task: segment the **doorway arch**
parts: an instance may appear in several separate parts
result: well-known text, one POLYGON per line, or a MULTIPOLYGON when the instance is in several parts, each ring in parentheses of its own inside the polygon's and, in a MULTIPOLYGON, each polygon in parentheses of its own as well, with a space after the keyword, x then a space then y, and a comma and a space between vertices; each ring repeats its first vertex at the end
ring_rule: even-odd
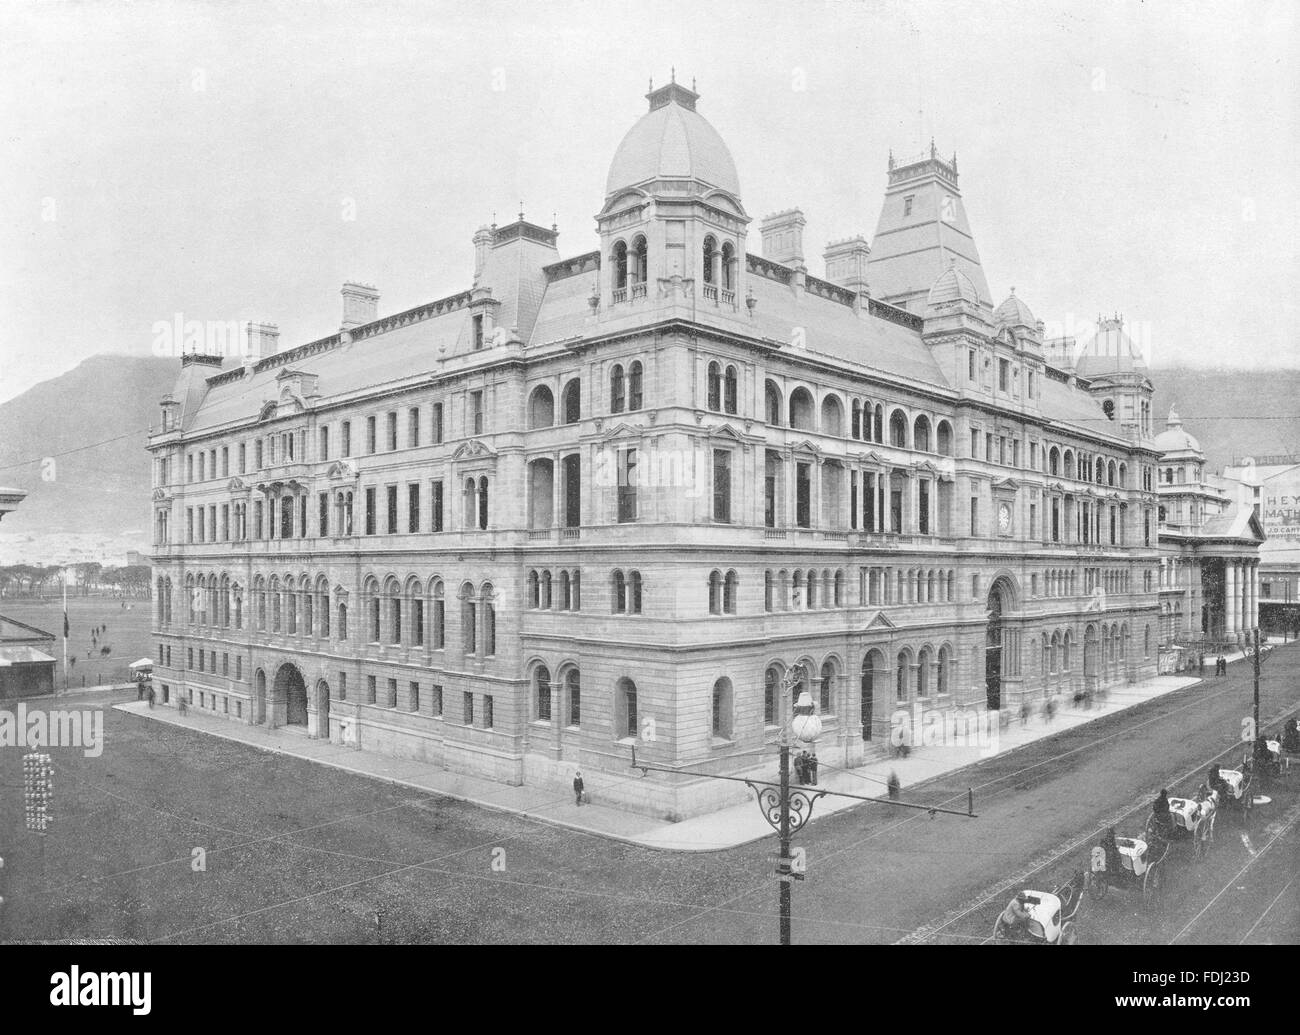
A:
POLYGON ((880 650, 874 649, 865 654, 861 669, 861 717, 863 741, 871 741, 873 737, 874 702, 875 689, 878 682, 882 681, 885 668, 884 656, 880 650))
POLYGON ((315 693, 316 699, 316 726, 315 735, 320 738, 330 739, 330 692, 328 682, 324 679, 320 679, 317 684, 315 693))
POLYGON ((283 706, 284 724, 291 726, 306 726, 308 719, 308 698, 304 679, 299 669, 293 664, 285 663, 277 671, 274 684, 275 709, 278 714, 283 706))
POLYGON ((265 724, 267 720, 266 713, 266 700, 267 680, 265 670, 259 669, 255 672, 254 683, 253 722, 257 724, 265 724))

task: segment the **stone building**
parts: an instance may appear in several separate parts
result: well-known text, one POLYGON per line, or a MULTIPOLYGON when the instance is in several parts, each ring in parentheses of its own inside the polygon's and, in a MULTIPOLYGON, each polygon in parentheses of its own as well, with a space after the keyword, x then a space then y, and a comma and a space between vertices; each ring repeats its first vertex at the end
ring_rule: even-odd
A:
POLYGON ((157 681, 167 704, 182 694, 202 710, 513 783, 566 783, 579 766, 597 800, 678 818, 721 804, 743 784, 629 771, 631 745, 658 764, 733 774, 762 767, 791 706, 781 678, 799 664, 825 724, 818 751, 837 766, 885 750, 896 709, 980 710, 1149 676, 1158 664, 1157 445, 1151 437, 1149 379, 1088 377, 1053 363, 1034 315, 1016 294, 994 307, 962 203, 955 156, 893 160, 874 242, 850 235, 826 247, 824 277, 809 273, 797 208, 762 219, 754 253, 737 170, 721 137, 697 110, 698 94, 675 82, 656 89, 610 163, 595 252, 562 257, 555 231, 523 219, 473 234, 473 277, 463 290, 404 312, 380 317, 375 288, 346 283, 338 333, 281 350, 275 326, 252 325, 248 358, 187 355, 149 444, 154 460, 157 681))

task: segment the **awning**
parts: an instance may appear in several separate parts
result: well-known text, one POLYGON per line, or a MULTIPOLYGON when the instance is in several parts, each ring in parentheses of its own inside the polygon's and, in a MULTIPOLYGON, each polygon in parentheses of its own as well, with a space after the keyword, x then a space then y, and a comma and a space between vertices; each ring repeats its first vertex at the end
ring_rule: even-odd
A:
POLYGON ((152 667, 154 664, 151 659, 146 658, 142 658, 130 664, 129 668, 133 670, 137 668, 146 667, 152 667))

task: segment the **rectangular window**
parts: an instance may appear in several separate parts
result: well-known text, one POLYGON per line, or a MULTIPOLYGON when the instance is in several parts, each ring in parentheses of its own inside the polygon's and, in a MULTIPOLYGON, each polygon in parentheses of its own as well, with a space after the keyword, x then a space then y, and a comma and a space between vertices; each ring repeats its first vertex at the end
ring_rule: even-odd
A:
POLYGON ((978 458, 979 431, 976 429, 972 429, 970 433, 970 454, 971 458, 978 458))
POLYGON ((443 484, 442 480, 434 480, 431 484, 431 531, 441 533, 444 529, 443 484))
POLYGON ((255 442, 255 469, 259 470, 264 467, 264 444, 262 439, 258 438, 255 442))
POLYGON ((914 199, 914 195, 909 195, 904 197, 904 206, 903 215, 908 216, 912 214, 914 199))
POLYGON ((376 677, 373 675, 367 675, 367 696, 366 703, 372 704, 376 703, 376 677))
POLYGON ((420 694, 420 689, 418 681, 411 681, 409 684, 408 709, 413 712, 419 712, 420 694))
POLYGON ((389 412, 386 416, 386 431, 387 451, 396 451, 397 447, 397 412, 389 412))
POLYGON ((327 425, 319 429, 319 451, 318 460, 324 461, 329 459, 329 429, 327 425))
POLYGON ((408 488, 408 531, 412 533, 420 532, 420 487, 418 483, 409 483, 408 488))
POLYGON ((329 510, 329 493, 318 493, 318 535, 323 537, 329 535, 329 522, 328 518, 329 510))
POLYGON ((811 466, 807 463, 797 463, 796 468, 796 526, 802 528, 811 528, 811 466))
POLYGON ((1005 436, 999 436, 998 443, 998 451, 999 463, 1005 465, 1006 463, 1006 440, 1005 436))
POLYGON ((1029 504, 1029 535, 1032 540, 1038 537, 1037 525, 1037 504, 1029 504))
POLYGON ((891 491, 890 508, 891 532, 902 533, 903 529, 903 502, 904 494, 902 489, 894 489, 891 491))
POLYGON ((431 709, 434 716, 441 717, 443 714, 443 687, 438 684, 434 684, 431 688, 431 709))
POLYGON ((417 407, 411 407, 408 412, 408 449, 420 446, 420 409, 417 407))
POLYGON ((777 483, 779 464, 775 457, 769 453, 765 459, 764 502, 764 517, 765 527, 775 528, 777 524, 777 483))
POLYGON ((366 446, 367 454, 374 455, 377 451, 377 418, 372 415, 367 417, 366 434, 366 446))
POLYGON ((494 727, 494 703, 492 695, 484 695, 483 720, 483 727, 490 729, 494 727))
POLYGON ((474 703, 473 694, 469 692, 463 692, 463 714, 464 724, 468 726, 473 725, 474 721, 474 703))
POLYGON ((351 421, 343 421, 341 425, 341 456, 346 458, 351 456, 351 421))
POLYGON ((394 485, 386 486, 387 520, 386 526, 388 534, 395 534, 398 530, 398 488, 394 485))
POLYGON ((223 446, 221 450, 222 477, 229 477, 229 448, 223 446))
POLYGON ((478 435, 483 433, 484 428, 483 395, 483 391, 475 391, 470 393, 472 425, 472 434, 478 435))
POLYGON ((977 370, 976 351, 973 349, 968 349, 968 379, 973 382, 977 380, 977 370))
POLYGON ((631 522, 637 520, 637 451, 634 447, 618 451, 617 490, 617 516, 619 522, 631 522))
POLYGON ((972 496, 970 503, 970 534, 976 537, 979 533, 978 508, 979 500, 977 496, 972 496))
POLYGON ((1059 499, 1053 498, 1051 505, 1051 540, 1054 542, 1060 542, 1061 508, 1061 504, 1059 499))
POLYGON ((236 680, 242 680, 242 656, 236 656, 236 680))
POLYGON ((472 319, 473 350, 477 351, 483 349, 484 339, 484 318, 482 314, 475 314, 472 319))
POLYGON ((239 446, 239 473, 242 474, 246 473, 246 444, 241 442, 239 446))
POLYGON ((397 708, 397 692, 398 680, 390 677, 387 681, 387 696, 386 705, 390 708, 397 708))
POLYGON ((440 402, 432 405, 432 436, 434 444, 443 444, 443 404, 440 402))
POLYGON ((374 487, 370 487, 365 490, 365 535, 376 535, 376 491, 374 487))
POLYGON ((724 450, 713 450, 713 517, 716 522, 731 522, 731 452, 724 450))
POLYGON ((984 458, 991 461, 994 455, 993 446, 993 432, 985 432, 985 441, 984 458))
POLYGON ((338 698, 341 702, 347 699, 347 673, 340 670, 338 682, 338 698))
POLYGON ((999 359, 999 390, 1003 392, 1009 391, 1009 384, 1010 362, 1006 359, 999 359))
POLYGON ((918 485, 918 534, 930 534, 930 481, 922 478, 918 485))

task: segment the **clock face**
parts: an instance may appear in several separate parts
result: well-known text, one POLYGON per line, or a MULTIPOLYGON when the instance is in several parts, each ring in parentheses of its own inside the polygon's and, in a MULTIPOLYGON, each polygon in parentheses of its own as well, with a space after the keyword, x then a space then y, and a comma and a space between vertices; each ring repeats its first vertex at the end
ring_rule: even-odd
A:
POLYGON ((998 518, 999 530, 1005 533, 1009 531, 1011 526, 1011 511, 1010 506, 1004 503, 999 507, 998 518))

